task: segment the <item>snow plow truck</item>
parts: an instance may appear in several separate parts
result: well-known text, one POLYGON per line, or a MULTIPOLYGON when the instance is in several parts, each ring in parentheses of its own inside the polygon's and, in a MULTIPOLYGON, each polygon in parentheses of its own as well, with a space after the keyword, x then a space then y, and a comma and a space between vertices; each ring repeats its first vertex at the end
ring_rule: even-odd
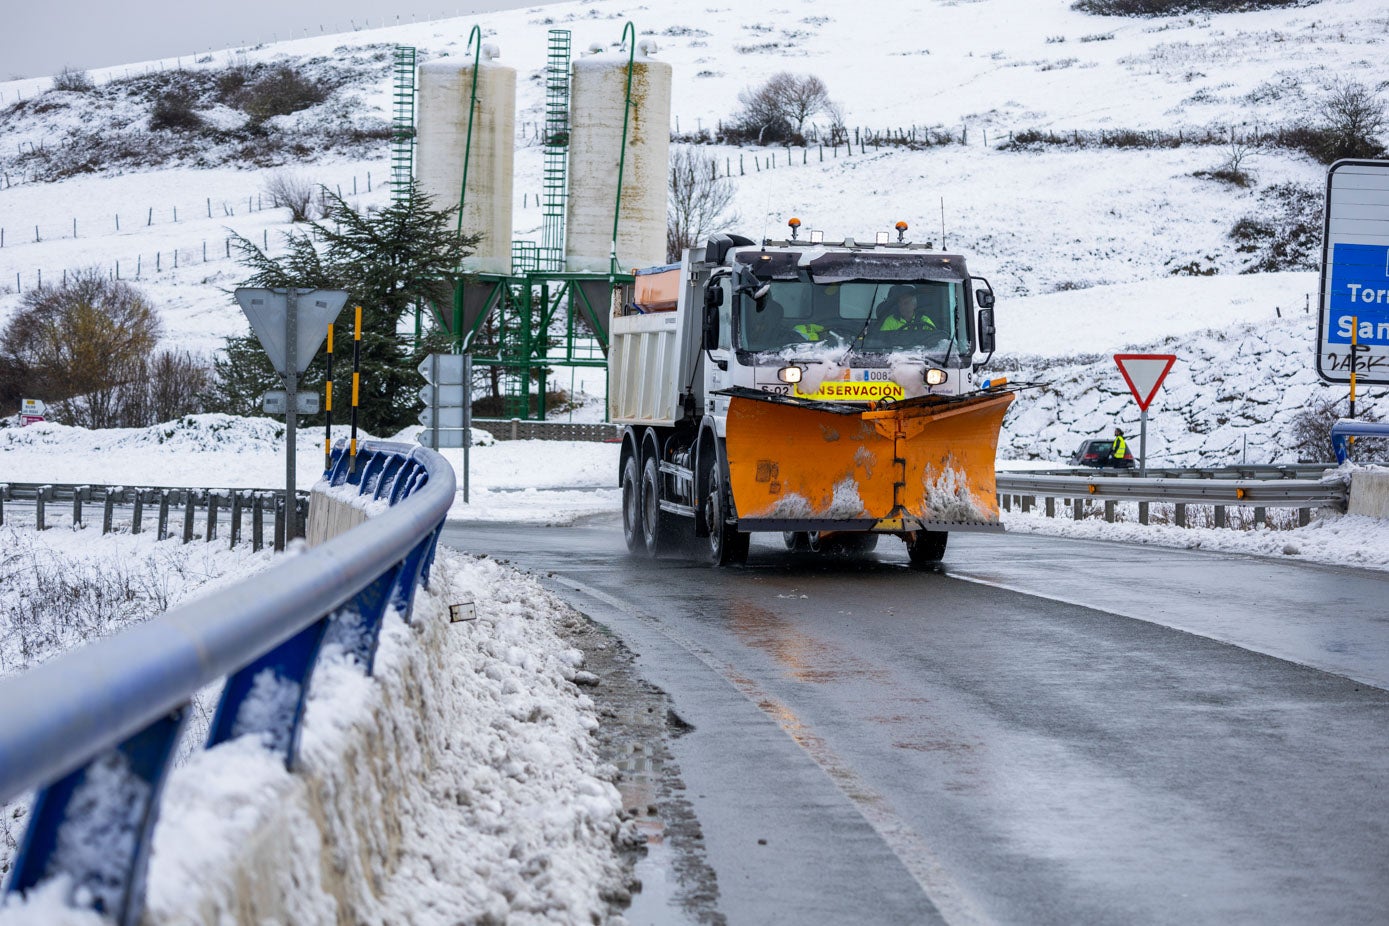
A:
POLYGON ((913 567, 940 562, 951 530, 1001 530, 995 484, 995 455, 1001 422, 1014 394, 1003 378, 979 383, 977 374, 994 350, 993 291, 986 279, 970 274, 962 257, 903 240, 906 225, 899 224, 895 243, 880 233, 874 242, 798 240, 795 219, 789 240, 757 242, 726 233, 684 252, 681 263, 639 270, 613 294, 608 364, 610 420, 624 427, 618 468, 627 549, 654 556, 695 547, 714 565, 740 564, 748 555, 750 532, 779 532, 791 550, 871 551, 884 533, 904 539, 913 567))

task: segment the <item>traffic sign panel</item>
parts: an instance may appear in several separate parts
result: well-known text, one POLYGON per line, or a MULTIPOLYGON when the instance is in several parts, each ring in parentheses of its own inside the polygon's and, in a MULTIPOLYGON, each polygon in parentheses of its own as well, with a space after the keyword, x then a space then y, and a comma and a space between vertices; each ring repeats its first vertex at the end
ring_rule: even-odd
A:
POLYGON ((465 354, 446 354, 436 353, 426 356, 417 369, 427 382, 439 385, 460 385, 465 383, 465 354))
POLYGON ((449 406, 462 407, 467 400, 466 386, 460 384, 439 386, 427 385, 420 389, 418 395, 421 402, 428 406, 449 406))
MULTIPOLYGON (((234 295, 276 371, 283 376, 288 375, 286 325, 291 291, 283 288, 262 289, 242 287, 237 289, 234 295)), ((347 299, 347 292, 337 290, 299 289, 293 291, 296 318, 295 375, 303 373, 324 341, 328 325, 334 322, 347 299)))
POLYGON ((1389 161, 1341 160, 1332 165, 1327 174, 1327 203, 1323 242, 1317 360, 1318 375, 1326 382, 1349 383, 1353 371, 1360 384, 1389 384, 1389 161))
POLYGON ((469 446, 468 438, 470 431, 463 429, 447 429, 441 428, 436 430, 426 429, 420 432, 417 439, 421 445, 435 450, 453 448, 461 448, 469 446), (436 445, 434 438, 434 434, 438 434, 438 441, 436 445))
POLYGON ((427 427, 432 427, 436 426, 441 429, 458 428, 465 427, 467 423, 464 408, 460 406, 440 406, 436 409, 432 407, 427 407, 420 412, 418 416, 419 423, 427 427))
POLYGON ((21 400, 21 407, 20 414, 26 416, 42 416, 46 411, 46 405, 42 400, 25 398, 21 400))
POLYGON ((1141 411, 1146 411, 1165 377, 1177 359, 1176 355, 1166 354, 1115 354, 1114 359, 1131 391, 1137 401, 1141 411))

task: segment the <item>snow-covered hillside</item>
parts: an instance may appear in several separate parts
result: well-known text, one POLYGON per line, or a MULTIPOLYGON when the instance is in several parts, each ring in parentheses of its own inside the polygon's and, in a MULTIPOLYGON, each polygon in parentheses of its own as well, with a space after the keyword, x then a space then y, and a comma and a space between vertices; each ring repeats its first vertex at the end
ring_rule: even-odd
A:
MULTIPOLYGON (((999 289, 1001 357, 1031 364, 1048 391, 1021 400, 1007 423, 1006 453, 1024 457, 1055 456, 1086 434, 1135 417, 1111 363, 1082 363, 1120 349, 1162 347, 1181 356, 1171 384, 1243 381, 1223 360, 1235 356, 1259 370, 1263 325, 1277 329, 1278 366, 1291 385, 1278 401, 1256 400, 1258 421, 1206 410, 1192 392, 1160 398, 1154 452, 1172 464, 1228 454, 1230 421, 1259 439, 1261 458, 1275 456, 1266 436, 1282 432, 1295 405, 1327 391, 1311 375, 1312 347, 1308 331, 1275 324, 1315 299, 1315 273, 1238 276, 1249 260, 1227 236, 1236 219, 1268 207, 1260 195, 1277 183, 1319 192, 1326 169, 1290 149, 1250 143, 1243 164, 1255 183, 1241 188, 1207 176, 1231 157, 1229 143, 1150 148, 1009 148, 1008 134, 1143 131, 1181 137, 1260 139, 1281 127, 1315 119, 1328 87, 1350 75, 1372 87, 1389 82, 1389 64, 1379 52, 1389 35, 1389 18, 1376 0, 1330 0, 1274 11, 1142 19, 1093 16, 1072 11, 1068 0, 883 0, 867 16, 841 0, 798 0, 760 11, 590 0, 217 52, 186 62, 191 105, 209 133, 199 146, 176 138, 164 169, 119 159, 59 182, 28 182, 41 163, 32 149, 61 150, 96 132, 137 140, 155 105, 133 84, 168 85, 173 61, 93 72, 96 93, 41 94, 45 81, 0 83, 7 139, 0 182, 0 322, 15 310, 21 291, 85 265, 137 278, 160 307, 169 344, 208 353, 246 326, 228 293, 244 275, 225 247, 231 230, 272 246, 289 227, 287 210, 269 208, 266 184, 280 170, 332 187, 366 208, 387 201, 388 145, 368 141, 390 118, 389 50, 396 42, 417 47, 423 60, 462 53, 474 22, 519 72, 516 237, 539 237, 542 157, 537 140, 548 29, 571 29, 576 49, 616 43, 629 19, 675 68, 672 128, 687 133, 709 128, 738 109, 737 92, 783 70, 820 74, 850 127, 873 131, 934 127, 956 143, 917 150, 893 147, 808 152, 706 146, 705 151, 732 172, 743 233, 776 232, 791 214, 831 234, 865 234, 906 219, 914 235, 962 252, 999 289), (226 87, 229 74, 265 74, 287 61, 332 90, 324 101, 299 113, 261 120, 262 137, 237 138, 251 119, 226 87), (330 135, 357 138, 352 145, 312 142, 330 135), (1223 338, 1229 349, 1211 354, 1199 345, 1223 338)), ((600 393, 591 375, 576 384, 600 393)))

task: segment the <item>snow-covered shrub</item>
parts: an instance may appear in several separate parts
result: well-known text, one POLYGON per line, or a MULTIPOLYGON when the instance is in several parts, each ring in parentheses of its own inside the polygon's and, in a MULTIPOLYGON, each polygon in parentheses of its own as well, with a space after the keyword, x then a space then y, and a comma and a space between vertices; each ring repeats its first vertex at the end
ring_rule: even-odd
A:
POLYGON ((196 131, 202 129, 205 123, 202 117, 196 112, 192 95, 183 90, 173 89, 159 96, 154 103, 149 121, 149 127, 153 130, 196 131))
MULTIPOLYGON (((1348 395, 1323 395, 1313 400, 1292 418, 1288 434, 1291 449, 1297 452, 1298 459, 1310 462, 1330 461, 1333 457, 1331 430, 1336 421, 1349 413, 1348 395)), ((1357 438, 1353 456, 1357 462, 1389 462, 1389 448, 1384 440, 1357 438)), ((1367 403, 1371 396, 1362 392, 1356 411, 1356 418, 1370 423, 1382 420, 1379 413, 1367 403)))
POLYGON ((87 92, 94 89, 95 85, 87 71, 83 70, 64 67, 53 79, 53 90, 64 92, 87 92))
POLYGON ((1259 193, 1259 210, 1238 220, 1228 234, 1240 252, 1251 256, 1242 273, 1254 273, 1287 270, 1314 270, 1319 267, 1322 226, 1323 194, 1320 189, 1293 183, 1273 184, 1259 193))

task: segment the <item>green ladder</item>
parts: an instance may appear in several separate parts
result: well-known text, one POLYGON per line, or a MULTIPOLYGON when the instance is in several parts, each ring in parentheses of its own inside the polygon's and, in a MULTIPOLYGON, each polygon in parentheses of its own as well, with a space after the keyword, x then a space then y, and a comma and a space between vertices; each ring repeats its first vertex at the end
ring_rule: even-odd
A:
POLYGON ((394 108, 391 135, 391 181, 393 201, 398 203, 405 197, 413 172, 413 159, 415 140, 415 101, 416 47, 397 46, 395 50, 393 93, 394 108))
POLYGON ((570 135, 570 81, 571 31, 555 29, 549 31, 546 83, 546 111, 543 186, 542 269, 549 271, 562 271, 564 267, 565 214, 567 205, 567 163, 570 135))

